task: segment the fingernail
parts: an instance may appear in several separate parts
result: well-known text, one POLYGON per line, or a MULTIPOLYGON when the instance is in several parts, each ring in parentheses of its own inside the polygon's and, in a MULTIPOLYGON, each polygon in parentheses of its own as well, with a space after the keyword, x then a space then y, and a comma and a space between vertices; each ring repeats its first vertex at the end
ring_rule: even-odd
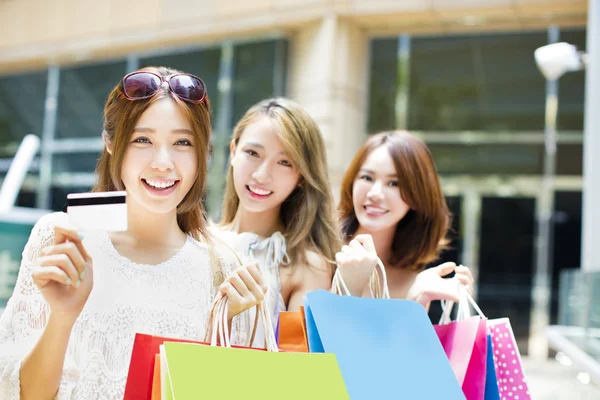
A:
POLYGON ((79 288, 81 284, 81 280, 79 280, 75 283, 75 287, 78 288, 79 288))
POLYGON ((82 240, 84 239, 84 235, 82 233, 78 232, 77 235, 78 238, 82 240))
POLYGON ((85 270, 81 272, 80 276, 80 280, 83 280, 84 279, 86 274, 86 270, 85 270))
POLYGON ((66 285, 70 285, 72 284, 72 280, 69 278, 67 278, 66 283, 66 285))

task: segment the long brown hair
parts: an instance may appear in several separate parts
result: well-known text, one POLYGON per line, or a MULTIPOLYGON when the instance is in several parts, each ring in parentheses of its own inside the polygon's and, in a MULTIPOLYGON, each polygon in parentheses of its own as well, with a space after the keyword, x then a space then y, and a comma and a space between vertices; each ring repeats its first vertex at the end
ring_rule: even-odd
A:
MULTIPOLYGON (((190 190, 177 208, 177 222, 182 231, 198 239, 200 234, 205 235, 206 231, 206 216, 201 204, 201 200, 206 188, 207 161, 210 135, 210 108, 208 96, 202 104, 188 103, 175 96, 169 89, 163 86, 150 98, 131 101, 123 95, 122 83, 119 83, 110 93, 104 108, 104 134, 111 143, 112 156, 105 145, 97 165, 96 172, 98 176, 97 182, 91 191, 105 191, 126 190, 121 178, 121 169, 130 138, 137 122, 143 113, 153 104, 162 98, 170 98, 190 123, 195 139, 195 147, 198 159, 198 169, 196 179, 190 190)), ((176 70, 163 67, 147 67, 139 70, 153 72, 165 77, 181 72, 176 70)))
POLYGON ((446 237, 450 225, 451 215, 444 197, 431 153, 425 143, 406 131, 392 131, 372 135, 359 149, 344 176, 341 187, 341 200, 338 208, 340 215, 342 232, 347 239, 355 234, 359 226, 353 205, 353 185, 361 167, 370 153, 381 146, 386 146, 393 161, 399 181, 399 190, 403 199, 410 208, 407 214, 398 222, 393 240, 391 266, 421 270, 429 263, 436 260, 449 243, 446 237))
MULTIPOLYGON (((310 250, 322 255, 332 264, 336 253, 341 247, 341 240, 334 213, 335 207, 329 182, 325 143, 318 125, 302 107, 290 100, 281 98, 263 100, 250 108, 234 128, 232 140, 236 148, 242 134, 248 125, 264 117, 269 118, 277 128, 279 137, 287 154, 300 174, 301 185, 294 190, 281 206, 280 217, 285 229, 284 235, 287 242, 287 247, 293 266, 297 263, 307 263, 306 252, 310 250)), ((225 195, 222 211, 221 225, 227 225, 233 221, 238 209, 240 201, 234 187, 233 168, 230 163, 227 178, 225 195)))

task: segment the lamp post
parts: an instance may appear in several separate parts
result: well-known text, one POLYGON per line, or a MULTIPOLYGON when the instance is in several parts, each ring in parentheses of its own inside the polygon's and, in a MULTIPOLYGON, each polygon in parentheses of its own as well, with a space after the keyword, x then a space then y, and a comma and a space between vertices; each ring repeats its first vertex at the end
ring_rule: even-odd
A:
MULTIPOLYGON (((551 278, 553 230, 552 219, 554 208, 557 138, 558 96, 558 81, 564 73, 581 69, 585 62, 585 56, 578 52, 575 46, 562 42, 550 44, 539 48, 534 52, 535 60, 541 72, 547 80, 546 89, 544 142, 544 159, 542 181, 537 212, 536 259, 532 296, 533 306, 531 317, 530 355, 535 358, 542 359, 546 358, 548 354, 548 348, 547 341, 543 332, 549 324, 551 284, 551 278)), ((550 28, 551 41, 558 41, 558 28, 550 28)))

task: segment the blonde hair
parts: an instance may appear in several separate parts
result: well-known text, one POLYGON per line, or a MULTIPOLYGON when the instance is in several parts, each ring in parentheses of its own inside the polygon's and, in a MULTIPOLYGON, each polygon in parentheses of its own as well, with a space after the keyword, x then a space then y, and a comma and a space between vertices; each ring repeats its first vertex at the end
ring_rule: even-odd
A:
MULTIPOLYGON (((206 183, 208 150, 211 131, 210 116, 210 108, 208 96, 202 104, 195 104, 183 101, 176 96, 165 87, 159 88, 154 96, 146 99, 130 100, 123 95, 122 83, 119 83, 109 94, 104 110, 104 134, 111 143, 112 147, 112 155, 104 148, 97 165, 96 172, 98 176, 97 182, 91 191, 105 191, 126 190, 121 178, 121 170, 127 148, 136 123, 144 112, 153 104, 162 98, 169 98, 185 116, 191 125, 195 139, 195 145, 198 161, 197 175, 192 187, 177 208, 177 221, 181 230, 197 239, 201 235, 206 238, 206 217, 202 205, 202 197, 205 191, 206 183)), ((163 67, 147 67, 139 70, 151 72, 167 77, 180 71, 163 67)))
MULTIPOLYGON (((293 265, 300 263, 308 263, 306 255, 307 251, 313 251, 325 257, 330 263, 334 263, 335 253, 341 248, 342 242, 334 212, 335 207, 329 182, 325 143, 318 125, 303 108, 291 100, 283 98, 275 98, 262 101, 250 108, 234 128, 232 143, 237 146, 241 136, 248 125, 264 117, 269 118, 277 129, 279 137, 287 155, 301 176, 299 185, 281 205, 280 217, 285 229, 284 235, 286 239, 288 252, 293 265)), ((233 168, 230 163, 228 171, 225 195, 220 224, 225 225, 232 222, 241 203, 234 187, 233 168)))

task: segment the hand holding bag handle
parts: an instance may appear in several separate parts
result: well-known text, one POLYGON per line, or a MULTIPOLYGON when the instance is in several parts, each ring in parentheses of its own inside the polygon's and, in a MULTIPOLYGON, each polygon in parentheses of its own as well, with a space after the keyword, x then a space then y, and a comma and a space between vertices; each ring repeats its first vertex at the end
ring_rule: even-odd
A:
MULTIPOLYGON (((227 297, 219 293, 213 302, 213 306, 209 315, 208 326, 210 329, 207 333, 205 341, 210 342, 211 346, 231 347, 227 317, 228 313, 228 301, 227 297)), ((265 346, 268 351, 279 352, 270 315, 266 310, 264 301, 256 305, 256 316, 254 322, 253 330, 249 345, 253 342, 259 319, 262 321, 265 334, 265 346)))
MULTIPOLYGON (((377 266, 370 277, 369 284, 370 293, 373 298, 382 298, 389 299, 390 297, 385 268, 381 260, 378 258, 377 266)), ((352 296, 342 276, 340 267, 338 267, 334 275, 332 282, 332 287, 331 291, 336 294, 343 296, 352 296)))
MULTIPOLYGON (((459 290, 460 298, 457 312, 456 321, 462 321, 472 317, 470 306, 472 306, 479 316, 486 319, 486 317, 468 291, 466 285, 459 285, 459 290)), ((443 312, 439 322, 440 325, 451 323, 451 313, 454 303, 453 301, 446 300, 442 300, 441 305, 443 312)))

